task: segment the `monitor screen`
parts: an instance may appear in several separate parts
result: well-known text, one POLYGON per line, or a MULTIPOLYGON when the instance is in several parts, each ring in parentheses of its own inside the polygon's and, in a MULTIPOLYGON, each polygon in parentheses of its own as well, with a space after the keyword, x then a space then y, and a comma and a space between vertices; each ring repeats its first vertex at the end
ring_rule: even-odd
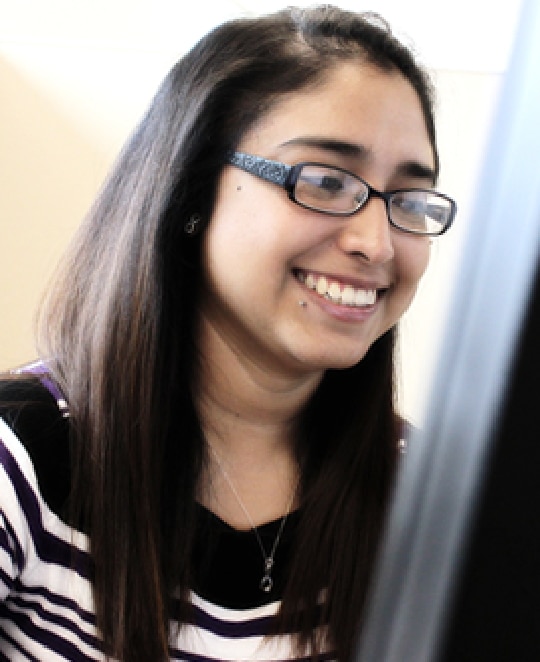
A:
POLYGON ((459 267, 446 328, 421 428, 411 435, 409 449, 399 473, 368 606, 366 623, 359 639, 355 662, 539 662, 540 654, 540 138, 540 2, 525 0, 511 63, 507 71, 478 186, 475 204, 459 267))

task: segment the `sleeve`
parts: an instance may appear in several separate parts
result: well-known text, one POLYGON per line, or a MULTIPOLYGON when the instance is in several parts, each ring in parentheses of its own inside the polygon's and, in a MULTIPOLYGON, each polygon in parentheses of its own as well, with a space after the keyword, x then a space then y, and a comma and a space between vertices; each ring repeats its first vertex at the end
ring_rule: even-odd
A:
POLYGON ((26 562, 30 536, 29 522, 35 514, 37 483, 31 462, 26 451, 10 427, 0 418, 0 602, 5 600, 11 591, 26 562))

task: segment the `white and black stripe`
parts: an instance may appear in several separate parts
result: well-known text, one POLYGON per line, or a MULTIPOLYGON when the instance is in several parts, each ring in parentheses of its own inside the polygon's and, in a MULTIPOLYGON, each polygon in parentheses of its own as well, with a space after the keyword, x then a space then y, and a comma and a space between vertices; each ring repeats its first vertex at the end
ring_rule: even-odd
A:
MULTIPOLYGON (((27 451, 12 429, 0 418, 0 660, 43 662, 71 661, 84 662, 104 659, 92 609, 92 564, 88 552, 88 540, 86 536, 68 526, 47 504, 42 496, 33 464, 27 451)), ((206 662, 250 660, 261 662, 278 662, 308 660, 294 655, 290 635, 267 637, 272 630, 279 607, 279 599, 256 607, 242 609, 221 606, 192 592, 193 613, 191 621, 177 629, 173 623, 171 630, 170 660, 190 662, 206 662)), ((321 662, 333 660, 334 656, 330 653, 320 658, 321 662)))

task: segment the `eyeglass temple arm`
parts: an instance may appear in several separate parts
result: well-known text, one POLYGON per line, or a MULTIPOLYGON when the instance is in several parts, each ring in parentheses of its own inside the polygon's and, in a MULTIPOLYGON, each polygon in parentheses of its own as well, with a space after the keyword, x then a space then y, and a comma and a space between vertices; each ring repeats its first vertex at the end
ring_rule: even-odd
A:
POLYGON ((249 173, 257 176, 265 180, 276 184, 283 187, 286 183, 292 166, 288 166, 282 163, 251 155, 240 152, 233 152, 228 157, 228 162, 233 165, 249 173))

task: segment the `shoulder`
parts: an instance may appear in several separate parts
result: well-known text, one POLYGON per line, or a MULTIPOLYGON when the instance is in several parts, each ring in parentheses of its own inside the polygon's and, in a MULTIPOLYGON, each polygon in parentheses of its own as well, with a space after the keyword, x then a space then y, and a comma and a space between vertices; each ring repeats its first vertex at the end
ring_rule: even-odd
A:
POLYGON ((26 452, 31 462, 42 497, 52 511, 59 515, 63 510, 70 492, 69 420, 62 415, 55 398, 37 377, 29 375, 17 375, 0 378, 0 416, 11 430, 26 452))

